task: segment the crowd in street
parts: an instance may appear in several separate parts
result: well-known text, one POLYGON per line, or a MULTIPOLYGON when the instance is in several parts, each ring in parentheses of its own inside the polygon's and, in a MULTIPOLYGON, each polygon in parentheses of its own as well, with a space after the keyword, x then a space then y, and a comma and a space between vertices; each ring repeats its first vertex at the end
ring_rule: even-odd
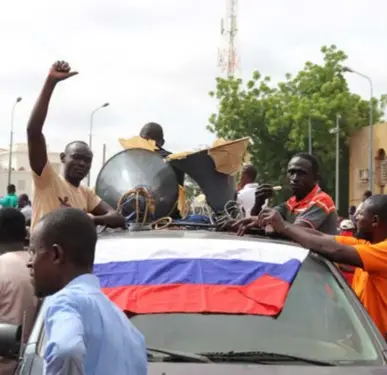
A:
MULTIPOLYGON (((101 292, 98 278, 92 274, 97 237, 95 225, 106 225, 113 228, 125 227, 125 220, 118 212, 98 197, 93 190, 80 184, 90 171, 93 155, 88 145, 80 141, 70 142, 60 156, 64 167, 62 176, 56 173, 47 158, 46 141, 42 131, 51 97, 58 83, 75 75, 66 62, 61 61, 54 64, 50 70, 29 120, 27 127, 28 150, 34 185, 32 208, 28 197, 17 197, 14 185, 9 185, 7 194, 0 203, 3 207, 0 211, 0 289, 1 293, 0 322, 20 325, 27 321, 32 324, 24 324, 24 334, 28 337, 41 300, 46 299, 43 305, 46 340, 43 357, 45 374, 91 374, 95 375, 118 374, 146 375, 147 371, 147 359, 144 337, 131 323, 127 316, 101 292), (28 252, 25 251, 27 221, 31 221, 28 252), (31 207, 29 216, 26 206, 31 207)), ((0 358, 0 371, 1 375, 12 375, 17 362, 0 358)))
POLYGON ((274 196, 274 190, 271 185, 263 184, 255 186, 256 170, 251 166, 246 166, 242 174, 238 199, 240 203, 246 210, 250 210, 250 216, 232 225, 241 236, 250 228, 267 228, 283 235, 288 238, 336 263, 377 326, 383 336, 387 338, 387 195, 378 194, 372 195, 372 191, 365 191, 362 202, 357 208, 352 206, 349 211, 349 218, 343 223, 338 220, 337 211, 332 198, 326 193, 321 190, 318 184, 319 176, 319 167, 316 159, 311 154, 299 153, 290 160, 287 169, 287 176, 294 195, 285 202, 273 208, 264 207, 266 200, 274 196))
MULTIPOLYGON (((0 202, 3 207, 0 211, 0 291, 1 295, 0 322, 22 325, 25 313, 28 317, 24 332, 28 337, 40 302, 44 297, 44 321, 46 340, 44 351, 45 374, 142 375, 147 374, 147 358, 144 337, 131 323, 127 316, 101 292, 98 278, 92 274, 97 237, 95 225, 106 225, 113 228, 125 227, 125 219, 114 209, 99 198, 93 190, 80 184, 90 171, 93 158, 93 152, 86 143, 79 141, 69 143, 61 155, 63 175, 56 173, 48 161, 43 128, 52 94, 59 83, 76 75, 66 62, 58 61, 50 70, 27 125, 29 156, 34 185, 32 205, 27 195, 17 196, 14 185, 9 185, 7 194, 0 202), (29 251, 25 252, 26 226, 30 226, 29 251)), ((279 233, 341 266, 343 271, 351 274, 353 289, 383 335, 387 334, 387 275, 387 200, 387 196, 368 194, 360 207, 351 210, 350 225, 344 228, 347 233, 338 234, 338 220, 336 207, 331 197, 319 187, 319 164, 311 154, 298 153, 288 162, 287 175, 293 194, 291 198, 274 208, 268 207, 267 203, 276 193, 272 185, 257 183, 257 171, 250 165, 244 168, 238 188, 237 200, 247 214, 245 219, 229 223, 228 229, 242 236, 252 228, 262 228, 279 233)), ((0 358, 0 373, 6 375, 13 373, 17 363, 0 358)), ((158 133, 156 143, 162 151, 163 137, 158 133)), ((142 136, 152 138, 151 130, 142 136)))

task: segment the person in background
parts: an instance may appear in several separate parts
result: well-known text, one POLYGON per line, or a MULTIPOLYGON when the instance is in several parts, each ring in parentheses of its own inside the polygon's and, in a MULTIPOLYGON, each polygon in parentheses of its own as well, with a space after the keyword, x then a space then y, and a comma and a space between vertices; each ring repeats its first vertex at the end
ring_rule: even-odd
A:
POLYGON ((162 126, 157 123, 153 122, 149 122, 142 127, 139 136, 145 139, 152 140, 155 142, 157 148, 156 152, 161 156, 164 158, 173 153, 164 149, 163 146, 165 142, 164 137, 163 129, 162 126))
POLYGON ((348 211, 349 219, 353 222, 351 223, 355 224, 355 218, 356 206, 352 205, 353 206, 350 206, 348 211))
POLYGON ((7 186, 7 195, 4 197, 0 199, 0 205, 4 208, 9 208, 7 207, 16 208, 18 204, 18 198, 16 194, 16 188, 14 184, 11 184, 7 186))
POLYGON ((348 219, 345 219, 341 221, 339 228, 340 229, 339 234, 341 236, 347 236, 351 237, 354 236, 356 229, 356 228, 352 221, 348 219))
POLYGON ((106 225, 110 227, 125 227, 125 219, 115 210, 96 195, 93 189, 82 185, 81 181, 89 174, 93 157, 92 151, 84 141, 75 141, 68 144, 60 157, 64 167, 64 176, 57 174, 48 160, 47 155, 46 142, 42 130, 46 117, 51 96, 56 86, 59 82, 75 76, 78 72, 72 72, 70 66, 65 61, 59 61, 52 66, 30 117, 27 128, 27 132, 29 159, 35 188, 34 190, 31 228, 46 214, 60 207, 72 207, 81 209, 88 213, 96 225, 106 225))
POLYGON ((338 216, 337 219, 337 232, 341 231, 340 230, 340 225, 343 220, 343 217, 342 216, 338 216))
POLYGON ((365 201, 366 200, 372 196, 372 192, 369 190, 365 190, 363 194, 362 201, 358 206, 356 209, 354 216, 354 217, 356 221, 356 216, 360 211, 362 207, 362 206, 365 201))
MULTIPOLYGON (((168 156, 172 154, 172 152, 165 150, 163 146, 165 142, 164 138, 164 134, 162 126, 154 122, 151 122, 144 125, 141 129, 139 135, 143 138, 149 140, 153 140, 155 143, 157 148, 155 152, 159 154, 162 158, 166 158, 168 156)), ((173 167, 178 181, 179 185, 184 186, 184 173, 176 168, 173 167)))
MULTIPOLYGON (((156 143, 156 148, 155 152, 163 158, 166 158, 173 153, 163 148, 164 142, 165 144, 164 134, 162 126, 157 123, 153 122, 149 122, 142 127, 139 135, 143 138, 148 140, 152 140, 156 143)), ((176 178, 181 190, 184 191, 184 185, 185 173, 179 169, 173 166, 171 166, 174 171, 176 178)), ((173 219, 181 219, 181 215, 177 207, 176 207, 170 215, 173 219)), ((178 195, 182 194, 180 191, 178 195)))
POLYGON ((30 242, 31 259, 28 264, 32 274, 36 296, 43 298, 49 296, 45 308, 44 323, 47 340, 44 350, 45 375, 105 375, 110 374, 147 375, 147 353, 143 335, 138 331, 122 311, 102 293, 97 276, 92 275, 97 237, 94 223, 84 211, 73 208, 60 208, 46 215, 37 223, 31 235, 30 242))
POLYGON ((246 217, 251 217, 251 211, 255 204, 255 193, 259 185, 256 181, 257 175, 257 171, 255 167, 251 165, 245 165, 242 170, 240 180, 238 186, 237 198, 236 200, 238 204, 242 207, 245 213, 246 217))
MULTIPOLYGON (((348 219, 344 219, 340 224, 339 233, 340 236, 344 236, 353 237, 355 234, 356 228, 352 221, 348 219)), ((352 285, 354 273, 355 271, 355 267, 350 266, 346 265, 340 265, 339 263, 338 267, 342 274, 344 278, 345 278, 349 285, 352 285)))
MULTIPOLYGON (((12 208, 2 208, 0 211, 0 323, 4 323, 16 325, 23 325, 23 332, 22 343, 25 343, 31 331, 34 319, 36 314, 37 300, 34 295, 34 292, 29 273, 26 267, 29 257, 28 253, 24 247, 24 243, 26 235, 26 225, 24 216, 18 209, 12 208)), ((17 365, 17 360, 11 360, 0 357, 0 375, 13 375, 17 365)))
POLYGON ((260 215, 258 222, 261 228, 269 225, 277 232, 298 243, 308 249, 325 257, 335 263, 356 267, 352 285, 354 291, 372 318, 383 337, 387 339, 387 195, 376 194, 365 200, 356 218, 356 225, 357 231, 354 237, 338 236, 329 236, 315 230, 306 230, 290 223, 286 223, 277 211, 270 209, 265 209, 260 215))
POLYGON ((23 215, 24 215, 26 221, 26 225, 29 226, 30 226, 31 223, 32 209, 31 203, 27 194, 22 194, 19 196, 18 203, 18 207, 23 215))
MULTIPOLYGON (((292 157, 288 164, 287 171, 287 177, 294 195, 285 202, 273 208, 279 212, 285 221, 306 228, 316 229, 328 234, 337 234, 337 212, 332 198, 326 193, 322 191, 318 184, 319 176, 319 166, 315 157, 307 153, 299 153, 292 157)), ((237 229, 239 234, 243 234, 247 229, 258 225, 257 216, 261 211, 266 199, 271 198, 274 194, 274 190, 272 186, 267 184, 262 184, 257 188, 255 204, 251 212, 251 217, 237 222, 232 226, 237 229)))

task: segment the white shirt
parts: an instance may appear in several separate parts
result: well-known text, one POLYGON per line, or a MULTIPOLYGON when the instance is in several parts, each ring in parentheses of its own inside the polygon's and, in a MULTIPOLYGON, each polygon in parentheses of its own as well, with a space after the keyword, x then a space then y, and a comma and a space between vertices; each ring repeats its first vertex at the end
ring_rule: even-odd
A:
POLYGON ((255 192, 259 185, 258 183, 249 183, 244 186, 238 193, 237 198, 237 202, 244 210, 246 214, 246 218, 251 216, 251 211, 255 204, 255 192))
POLYGON ((21 209, 21 213, 25 216, 26 221, 31 220, 32 212, 32 207, 29 205, 27 205, 21 209))

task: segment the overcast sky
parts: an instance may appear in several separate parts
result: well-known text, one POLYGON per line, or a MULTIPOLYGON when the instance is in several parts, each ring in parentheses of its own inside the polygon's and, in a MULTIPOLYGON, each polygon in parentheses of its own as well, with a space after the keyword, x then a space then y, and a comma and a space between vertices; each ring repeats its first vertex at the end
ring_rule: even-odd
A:
MULTIPOLYGON (((216 109, 216 103, 207 94, 215 86, 215 77, 220 73, 217 64, 218 48, 221 44, 220 21, 226 10, 226 0, 69 0, 62 2, 47 0, 20 0, 3 2, 0 14, 0 37, 2 48, 0 78, 0 128, 2 136, 0 147, 7 147, 11 108, 17 96, 24 97, 15 114, 15 141, 24 142, 26 122, 49 67, 57 59, 66 59, 80 75, 60 84, 55 92, 44 131, 51 149, 59 152, 65 143, 75 139, 88 140, 89 118, 92 110, 107 101, 112 104, 95 115, 94 144, 96 148, 95 170, 100 169, 102 144, 106 141, 109 155, 119 149, 117 138, 134 136, 145 122, 156 121, 163 125, 167 141, 165 146, 173 151, 180 151, 211 142, 214 138, 206 129, 208 116, 216 109)), ((324 44, 335 44, 349 55, 348 66, 373 77, 376 97, 387 91, 387 50, 385 46, 387 31, 387 1, 379 0, 270 0, 239 0, 238 19, 238 51, 242 76, 248 76, 256 69, 278 81, 287 72, 297 72, 307 60, 318 62, 320 58, 319 48, 324 44)), ((352 89, 365 97, 370 96, 367 81, 352 75, 348 79, 352 89)))

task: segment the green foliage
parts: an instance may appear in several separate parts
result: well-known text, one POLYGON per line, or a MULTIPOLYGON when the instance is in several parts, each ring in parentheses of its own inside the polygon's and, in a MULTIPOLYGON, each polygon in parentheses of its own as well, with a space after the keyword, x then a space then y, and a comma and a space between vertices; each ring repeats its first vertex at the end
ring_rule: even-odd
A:
MULTIPOLYGON (((313 152, 317 157, 320 163, 324 188, 334 196, 335 158, 335 137, 328 131, 334 128, 337 114, 341 115, 340 126, 341 158, 348 155, 348 143, 350 134, 369 123, 369 102, 350 92, 342 69, 347 57, 344 52, 333 45, 322 47, 323 63, 317 64, 307 61, 304 67, 294 77, 289 73, 285 75, 285 80, 274 86, 270 84, 270 77, 262 77, 259 71, 253 72, 251 79, 244 84, 240 78, 216 78, 216 91, 209 93, 219 102, 218 113, 210 115, 208 129, 220 137, 231 139, 248 136, 253 140, 250 149, 253 164, 259 169, 260 181, 283 185, 287 162, 294 153, 308 150, 308 123, 310 118, 312 125, 313 152)), ((387 95, 378 100, 373 99, 374 122, 379 122, 387 103, 387 95)), ((341 159, 341 175, 348 175, 348 162, 341 159)), ((343 201, 348 192, 342 191, 341 196, 343 201)), ((347 203, 343 202, 343 212, 347 203)), ((343 187, 348 185, 343 181, 343 187)))

